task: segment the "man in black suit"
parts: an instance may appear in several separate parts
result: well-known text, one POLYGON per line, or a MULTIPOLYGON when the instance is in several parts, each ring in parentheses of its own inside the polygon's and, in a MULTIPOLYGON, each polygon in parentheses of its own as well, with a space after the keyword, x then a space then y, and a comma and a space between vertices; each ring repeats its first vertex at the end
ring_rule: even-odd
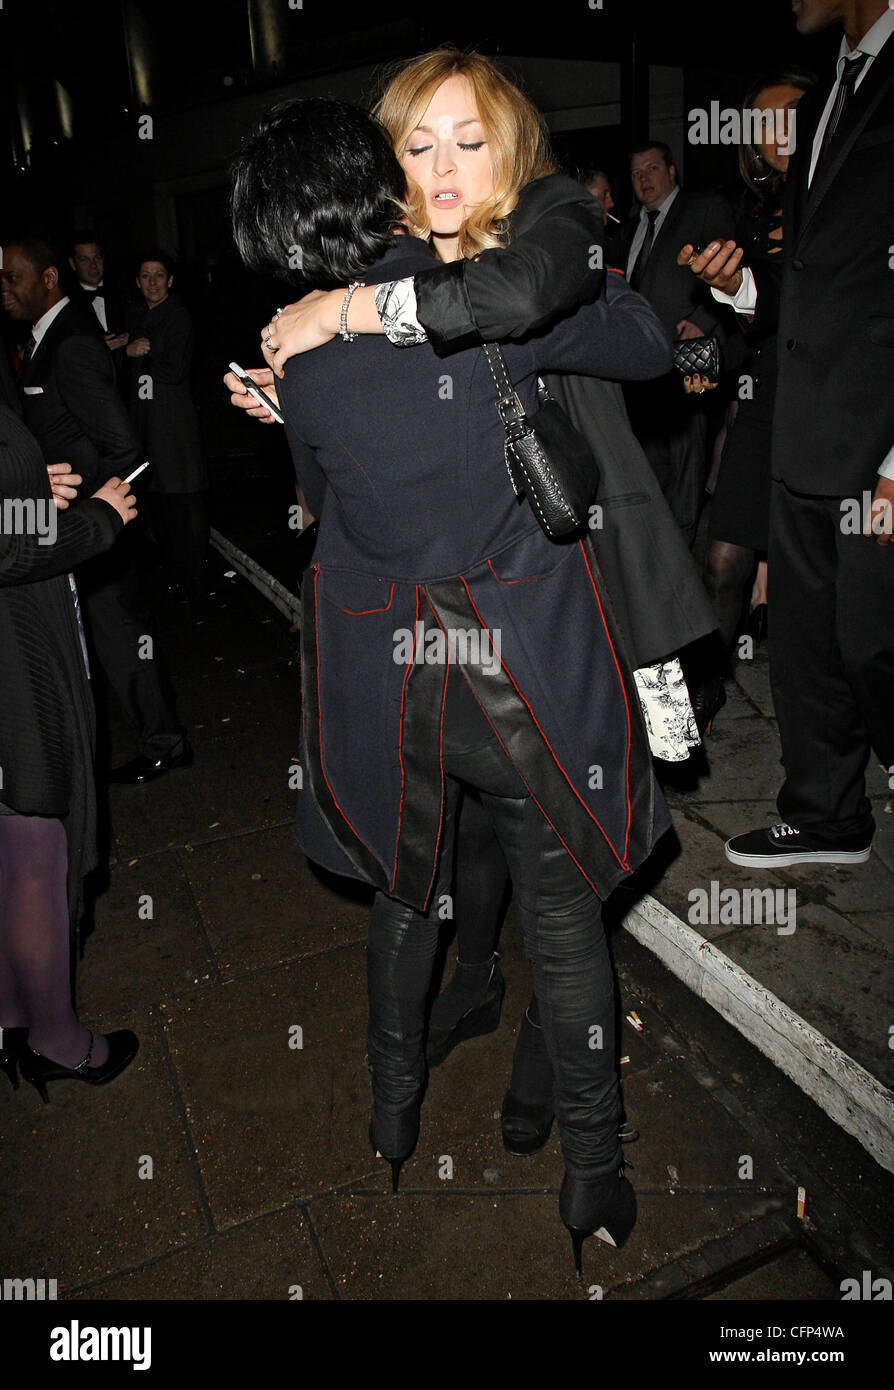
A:
POLYGON ((68 263, 77 280, 70 297, 73 303, 87 315, 92 315, 111 353, 119 388, 123 384, 126 374, 126 364, 123 350, 130 336, 126 330, 127 310, 126 298, 123 288, 106 275, 105 251, 91 231, 82 229, 74 234, 68 263))
MULTIPOLYGON (((855 864, 868 859, 875 825, 865 787, 865 769, 872 746, 894 776, 894 546, 891 542, 894 476, 894 11, 882 0, 796 0, 797 30, 810 35, 842 20, 844 32, 833 82, 820 82, 797 107, 797 140, 786 183, 783 247, 786 261, 779 307, 779 372, 773 439, 769 557, 771 678, 786 777, 777 802, 783 822, 734 837, 726 843, 726 856, 736 863, 773 868, 810 861, 855 864)), ((738 267, 743 253, 728 242, 693 259, 692 270, 732 298, 739 312, 761 315, 772 302, 752 270, 738 267)))
POLYGON ((107 277, 105 251, 90 231, 78 231, 74 235, 68 264, 78 280, 72 299, 76 304, 91 308, 102 330, 107 345, 115 351, 124 346, 129 338, 126 330, 127 306, 123 288, 107 277))
MULTIPOLYGON (((688 241, 700 247, 712 237, 730 238, 736 229, 732 212, 721 198, 686 193, 680 186, 669 146, 660 141, 650 141, 631 152, 631 177, 641 210, 626 224, 621 237, 621 262, 630 284, 649 300, 672 339, 715 335, 723 339, 720 316, 705 287, 676 262, 680 247, 688 241)), ((674 371, 658 381, 631 385, 625 391, 631 422, 677 520, 690 544, 694 542, 706 479, 708 418, 705 403, 685 393, 680 375, 674 371)))
MULTIPOLYGON (((1 275, 3 308, 14 318, 31 322, 32 332, 18 379, 25 423, 39 441, 47 464, 65 461, 83 478, 82 495, 94 493, 112 474, 125 478, 141 461, 139 446, 123 403, 115 389, 113 368, 106 348, 63 291, 59 281, 59 259, 50 243, 41 237, 24 237, 3 246, 1 275)), ((109 680, 139 732, 139 756, 110 774, 114 782, 143 783, 192 762, 192 751, 174 710, 173 696, 158 653, 152 620, 143 600, 127 536, 124 532, 110 551, 78 569, 78 585, 96 653, 109 680)))

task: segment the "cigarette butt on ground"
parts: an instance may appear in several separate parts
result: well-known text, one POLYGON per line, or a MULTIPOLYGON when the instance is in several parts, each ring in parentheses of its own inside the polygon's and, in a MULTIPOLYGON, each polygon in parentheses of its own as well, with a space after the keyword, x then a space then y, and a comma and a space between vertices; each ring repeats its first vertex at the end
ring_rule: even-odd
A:
POLYGON ((806 1191, 804 1187, 799 1187, 797 1191, 797 1218, 803 1220, 805 1215, 806 1191))
POLYGON ((626 1018, 637 1031, 642 1031, 644 1026, 642 1022, 635 1011, 632 1011, 627 1014, 626 1018))

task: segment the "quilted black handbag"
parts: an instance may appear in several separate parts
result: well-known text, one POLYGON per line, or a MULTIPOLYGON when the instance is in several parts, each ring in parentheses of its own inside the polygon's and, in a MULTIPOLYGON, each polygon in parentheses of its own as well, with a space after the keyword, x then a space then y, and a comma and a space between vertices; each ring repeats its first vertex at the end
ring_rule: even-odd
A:
POLYGON ((528 417, 509 377, 502 351, 496 343, 482 346, 497 389, 496 407, 505 430, 505 459, 511 483, 517 497, 525 495, 543 530, 551 539, 558 540, 570 536, 587 524, 590 505, 598 489, 600 471, 589 444, 573 425, 542 382, 538 380, 538 410, 528 417))
POLYGON ((719 381, 720 372, 720 356, 718 340, 710 335, 676 341, 673 350, 673 367, 684 376, 700 375, 713 382, 719 381))

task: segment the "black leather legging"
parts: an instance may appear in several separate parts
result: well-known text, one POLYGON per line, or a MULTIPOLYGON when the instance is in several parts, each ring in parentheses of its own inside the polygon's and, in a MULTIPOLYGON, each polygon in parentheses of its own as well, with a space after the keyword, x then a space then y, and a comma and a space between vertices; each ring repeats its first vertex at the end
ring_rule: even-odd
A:
POLYGON ((417 1095, 424 1078, 423 1042, 426 1006, 440 927, 439 907, 452 881, 456 814, 462 782, 478 788, 509 868, 525 953, 531 964, 542 1025, 554 1072, 556 1112, 566 1167, 576 1175, 590 1180, 614 1169, 621 1161, 618 1128, 621 1110, 614 1041, 614 977, 601 920, 601 904, 530 797, 469 694, 458 673, 452 671, 444 724, 443 757, 448 782, 438 879, 428 912, 423 915, 380 892, 375 897, 368 929, 369 1053, 377 1105, 397 1112, 417 1095))

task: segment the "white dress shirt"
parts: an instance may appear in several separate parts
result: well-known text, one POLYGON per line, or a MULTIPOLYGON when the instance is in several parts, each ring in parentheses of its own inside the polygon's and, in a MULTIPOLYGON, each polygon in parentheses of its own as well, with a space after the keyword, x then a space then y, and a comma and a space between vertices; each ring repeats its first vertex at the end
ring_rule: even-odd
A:
POLYGON ((108 331, 103 285, 102 280, 97 287, 85 285, 81 281, 81 288, 92 295, 92 304, 93 310, 104 332, 108 331))
POLYGON ((37 322, 32 325, 32 336, 35 343, 34 352, 36 352, 44 335, 52 323, 65 306, 69 303, 69 298, 66 296, 45 313, 37 322))
MULTIPOLYGON (((854 86, 857 91, 885 43, 894 33, 894 9, 888 8, 861 39, 853 50, 849 49, 846 36, 842 37, 836 69, 837 76, 820 119, 813 142, 808 181, 810 187, 817 165, 825 132, 834 106, 845 64, 850 56, 859 52, 868 55, 854 86)), ((754 315, 757 302, 757 286, 750 268, 742 267, 742 284, 734 296, 715 289, 711 293, 719 302, 731 304, 738 313, 754 315)), ((879 466, 878 473, 894 480, 894 445, 879 466)))
MULTIPOLYGON (((647 233, 648 223, 648 212, 642 205, 638 224, 628 255, 626 270, 626 277, 629 281, 633 268, 638 257, 647 233)), ((666 217, 680 191, 678 184, 660 206, 659 214, 654 223, 653 244, 666 217)))

